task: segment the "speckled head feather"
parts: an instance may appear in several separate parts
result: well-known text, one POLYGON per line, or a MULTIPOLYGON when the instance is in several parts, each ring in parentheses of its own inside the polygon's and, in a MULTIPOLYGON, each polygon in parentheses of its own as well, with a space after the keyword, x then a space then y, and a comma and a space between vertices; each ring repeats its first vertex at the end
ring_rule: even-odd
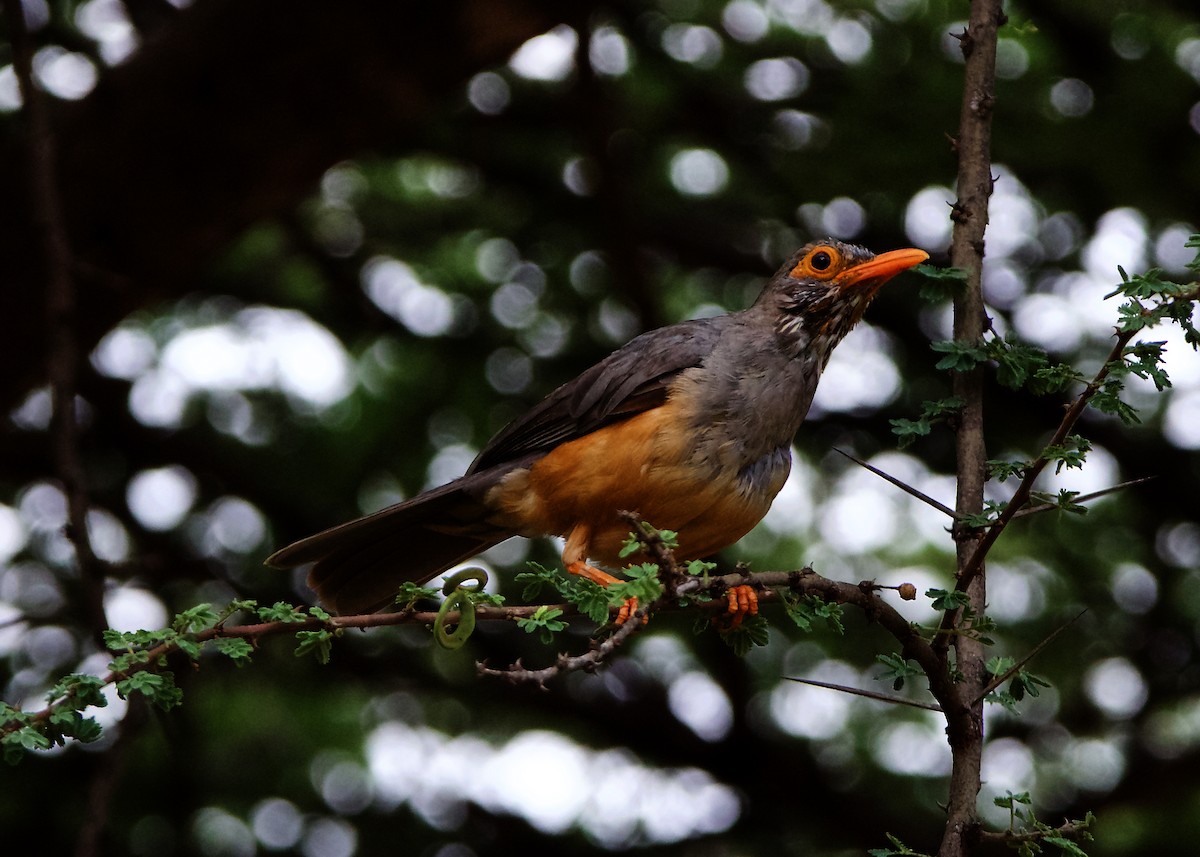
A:
POLYGON ((897 274, 927 258, 923 251, 910 249, 894 251, 877 255, 862 247, 830 239, 824 239, 809 243, 794 254, 778 271, 757 299, 755 307, 775 315, 775 331, 782 347, 795 354, 805 353, 823 368, 833 349, 858 322, 881 286, 897 274))

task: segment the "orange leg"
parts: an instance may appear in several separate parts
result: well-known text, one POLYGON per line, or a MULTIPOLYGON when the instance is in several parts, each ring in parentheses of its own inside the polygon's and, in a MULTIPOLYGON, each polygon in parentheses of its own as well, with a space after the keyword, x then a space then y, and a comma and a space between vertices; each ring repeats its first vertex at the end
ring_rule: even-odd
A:
MULTIPOLYGON (((607 586, 621 581, 619 579, 581 560, 566 564, 567 571, 572 574, 578 575, 601 586, 607 586)), ((638 607, 638 598, 628 598, 621 607, 615 620, 618 625, 623 624, 635 613, 638 607)))
MULTIPOLYGON (((591 531, 586 527, 577 525, 568 535, 562 558, 564 565, 569 573, 577 575, 605 587, 621 581, 617 578, 591 565, 586 560, 588 539, 591 531)), ((638 609, 638 598, 628 598, 617 613, 616 621, 617 625, 624 624, 638 609)), ((647 616, 643 621, 649 621, 647 616)))
POLYGON ((717 617, 714 621, 722 620, 720 624, 727 630, 734 630, 739 628, 746 616, 758 614, 758 600, 756 591, 750 585, 739 585, 730 588, 727 592, 728 607, 727 612, 723 617, 717 617))

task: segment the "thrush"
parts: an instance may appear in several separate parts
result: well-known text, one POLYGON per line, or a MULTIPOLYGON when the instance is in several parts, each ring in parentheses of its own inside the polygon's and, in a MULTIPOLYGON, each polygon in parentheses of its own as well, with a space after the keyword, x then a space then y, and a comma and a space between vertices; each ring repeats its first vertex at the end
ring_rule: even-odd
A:
MULTIPOLYGON (((829 239, 804 245, 777 271, 748 309, 726 315, 690 320, 643 333, 540 401, 490 439, 463 476, 385 509, 304 538, 271 555, 266 563, 283 569, 313 563, 307 581, 325 607, 342 614, 372 612, 390 605, 404 581, 422 583, 514 535, 564 537, 562 561, 568 571, 607 586, 618 579, 596 565, 618 568, 630 527, 617 513, 632 509, 653 526, 678 532, 678 559, 707 558, 740 539, 762 519, 790 473, 792 441, 804 419, 832 350, 861 318, 882 284, 929 257, 923 250, 901 249, 876 255, 861 247, 829 239)), ((757 609, 752 589, 742 586, 730 595, 730 610, 740 617, 757 609)), ((626 619, 637 603, 627 603, 619 619, 626 619)))

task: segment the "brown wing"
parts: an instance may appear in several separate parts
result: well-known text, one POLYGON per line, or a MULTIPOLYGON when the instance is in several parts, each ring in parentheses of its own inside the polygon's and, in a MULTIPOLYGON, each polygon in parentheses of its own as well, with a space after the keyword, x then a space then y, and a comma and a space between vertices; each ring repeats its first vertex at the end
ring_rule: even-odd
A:
POLYGON ((685 369, 699 365, 711 351, 734 316, 691 320, 642 334, 549 395, 498 433, 483 449, 467 471, 468 475, 552 449, 556 445, 578 438, 613 422, 658 406, 665 400, 671 380, 685 369))

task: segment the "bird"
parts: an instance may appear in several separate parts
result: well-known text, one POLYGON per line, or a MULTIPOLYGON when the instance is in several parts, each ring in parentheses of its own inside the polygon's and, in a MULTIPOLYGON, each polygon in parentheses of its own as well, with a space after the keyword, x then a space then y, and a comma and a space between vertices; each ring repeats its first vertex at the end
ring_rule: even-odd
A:
MULTIPOLYGON (((738 541, 764 517, 791 471, 791 448, 833 349, 858 322, 884 282, 929 258, 925 251, 909 247, 876 255, 863 247, 828 238, 810 242, 791 255, 748 308, 728 314, 688 320, 642 333, 541 400, 498 432, 478 454, 463 476, 376 512, 308 536, 275 552, 265 562, 273 568, 293 568, 312 563, 306 580, 323 606, 341 615, 378 612, 391 604, 404 581, 426 582, 514 535, 563 537, 562 562, 567 571, 606 587, 620 579, 596 566, 619 569, 630 526, 618 513, 629 509, 654 527, 676 531, 678 560, 706 558, 738 541)), ((750 586, 732 587, 728 603, 734 626, 758 606, 750 586)), ((616 619, 622 623, 635 613, 637 600, 628 600, 616 619)))

